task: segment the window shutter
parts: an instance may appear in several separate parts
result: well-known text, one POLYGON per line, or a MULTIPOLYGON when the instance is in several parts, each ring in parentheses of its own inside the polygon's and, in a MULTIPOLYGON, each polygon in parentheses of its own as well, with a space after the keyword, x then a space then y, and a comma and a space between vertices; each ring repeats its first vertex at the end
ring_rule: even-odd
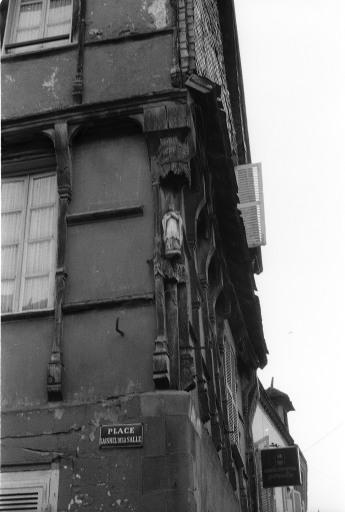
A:
POLYGON ((36 512, 57 512, 58 481, 59 475, 58 470, 46 470, 44 471, 8 472, 0 474, 0 512, 19 511, 24 511, 28 510, 36 512))
POLYGON ((239 444, 239 435, 237 399, 236 390, 236 372, 235 353, 227 340, 225 338, 224 349, 224 369, 226 392, 226 402, 228 419, 230 434, 231 443, 239 444))
POLYGON ((236 166, 235 171, 238 188, 238 194, 240 203, 239 206, 243 218, 248 246, 250 248, 261 246, 266 244, 266 236, 264 212, 263 187, 262 180, 262 172, 260 163, 236 166))
POLYGON ((294 507, 295 512, 302 512, 302 507, 301 494, 297 491, 293 491, 294 505, 295 509, 294 507))

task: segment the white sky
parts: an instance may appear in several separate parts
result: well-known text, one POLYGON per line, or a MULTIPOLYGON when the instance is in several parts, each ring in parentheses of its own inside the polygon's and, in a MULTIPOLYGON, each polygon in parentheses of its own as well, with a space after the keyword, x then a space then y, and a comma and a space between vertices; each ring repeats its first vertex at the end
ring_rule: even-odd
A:
POLYGON ((345 0, 235 0, 252 157, 252 161, 262 161, 263 170, 267 236, 267 246, 262 249, 264 272, 257 279, 263 317, 264 332, 270 353, 268 366, 258 375, 267 388, 273 375, 275 387, 289 394, 297 412, 289 413, 290 432, 303 451, 309 466, 309 512, 345 512, 345 342, 344 329, 345 307, 345 241, 345 155, 345 0))

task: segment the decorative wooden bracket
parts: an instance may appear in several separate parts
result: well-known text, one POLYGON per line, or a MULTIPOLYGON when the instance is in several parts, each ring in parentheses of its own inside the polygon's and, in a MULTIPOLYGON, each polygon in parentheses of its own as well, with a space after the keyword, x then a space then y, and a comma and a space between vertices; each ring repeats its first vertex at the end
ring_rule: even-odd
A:
POLYGON ((194 135, 192 115, 187 104, 167 103, 161 105, 151 106, 144 109, 144 131, 147 138, 148 145, 151 161, 151 169, 153 181, 159 181, 163 187, 165 180, 172 181, 174 187, 180 189, 186 182, 190 183, 191 178, 190 167, 190 161, 195 151, 193 133, 194 135))
POLYGON ((196 371, 194 357, 194 347, 190 336, 189 329, 187 284, 183 283, 178 286, 179 319, 179 332, 180 354, 180 378, 181 388, 186 391, 189 391, 195 388, 196 384, 196 371))
POLYGON ((184 263, 183 244, 183 220, 181 214, 181 203, 182 189, 185 184, 190 182, 190 161, 194 150, 191 134, 192 120, 189 108, 186 104, 167 102, 165 103, 144 108, 144 132, 146 136, 150 158, 151 173, 154 191, 155 231, 154 269, 157 330, 153 358, 153 377, 156 387, 171 387, 178 390, 181 386, 180 358, 181 308, 179 297, 179 286, 186 282, 186 272, 184 263))
MULTIPOLYGON (((157 332, 157 336, 154 343, 153 364, 153 378, 156 388, 160 389, 169 388, 170 386, 170 359, 168 349, 168 345, 166 325, 166 311, 165 300, 164 279, 160 267, 161 240, 157 234, 155 238, 154 260, 153 258, 154 266, 155 296, 157 332)), ((157 208, 157 186, 155 186, 154 195, 156 197, 155 204, 157 208)), ((157 229, 157 221, 156 224, 156 231, 157 229)))
POLYGON ((67 225, 66 218, 68 206, 71 198, 72 184, 72 168, 70 150, 70 139, 74 131, 69 132, 67 123, 63 122, 55 123, 54 129, 43 132, 50 137, 54 144, 56 156, 57 170, 57 177, 59 201, 57 245, 57 267, 55 277, 55 321, 54 338, 51 351, 50 360, 48 364, 47 391, 49 401, 57 401, 62 399, 62 371, 63 367, 62 354, 62 341, 63 323, 62 306, 67 275, 64 270, 67 235, 67 225))

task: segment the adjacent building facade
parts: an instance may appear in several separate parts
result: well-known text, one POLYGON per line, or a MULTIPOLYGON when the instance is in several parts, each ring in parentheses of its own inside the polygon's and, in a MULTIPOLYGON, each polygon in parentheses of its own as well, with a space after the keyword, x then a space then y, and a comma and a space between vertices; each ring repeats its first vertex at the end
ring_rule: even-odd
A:
POLYGON ((258 396, 256 369, 265 366, 267 350, 263 334, 259 301, 255 293, 254 273, 262 271, 260 245, 263 241, 262 210, 250 153, 233 1, 219 0, 119 0, 112 2, 93 0, 12 0, 1 2, 3 32, 2 55, 3 102, 2 221, 2 484, 0 510, 22 506, 35 511, 102 511, 111 510, 227 512, 260 510, 252 424, 258 396), (240 194, 244 218, 247 211, 246 232, 238 205, 240 194))
POLYGON ((289 432, 287 412, 295 410, 288 395, 273 387, 273 381, 271 387, 265 391, 261 383, 259 386, 259 397, 254 416, 252 428, 257 460, 258 477, 257 477, 260 508, 261 512, 307 512, 307 463, 301 451, 299 449, 301 476, 301 485, 269 488, 263 488, 260 467, 260 451, 265 448, 276 447, 286 447, 294 445, 294 441, 289 432))

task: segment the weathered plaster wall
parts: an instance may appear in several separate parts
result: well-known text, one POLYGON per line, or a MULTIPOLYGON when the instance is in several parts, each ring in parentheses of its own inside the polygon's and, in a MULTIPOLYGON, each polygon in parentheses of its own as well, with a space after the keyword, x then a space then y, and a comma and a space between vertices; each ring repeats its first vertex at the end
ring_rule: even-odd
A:
POLYGON ((166 28, 172 25, 172 14, 170 0, 127 0, 107 1, 93 0, 87 2, 87 23, 86 40, 100 40, 128 35, 132 34, 149 32, 166 28))
POLYGON ((22 319, 15 321, 2 320, 2 329, 1 356, 2 360, 1 371, 1 393, 2 409, 18 408, 36 405, 47 402, 46 389, 47 369, 54 330, 54 319, 52 315, 50 318, 42 318, 22 319))
POLYGON ((121 296, 150 292, 153 286, 152 267, 149 261, 152 257, 152 239, 146 218, 139 217, 131 219, 112 220, 70 227, 68 235, 68 245, 66 261, 66 267, 70 277, 66 292, 66 302, 72 302, 104 298, 113 298, 121 296))
POLYGON ((240 505, 238 499, 233 490, 224 472, 218 456, 215 450, 212 440, 205 429, 203 428, 199 430, 199 436, 196 436, 196 441, 195 464, 197 488, 195 493, 198 506, 197 510, 201 512, 240 512, 240 505))
POLYGON ((92 400, 142 391, 153 390, 152 369, 152 360, 153 344, 155 337, 155 315, 153 306, 143 306, 145 307, 115 308, 70 315, 66 315, 64 321, 64 364, 65 368, 64 389, 64 396, 66 400, 92 400), (119 321, 119 327, 124 333, 123 337, 115 330, 117 317, 119 321))
POLYGON ((153 208, 152 189, 146 144, 141 135, 127 136, 112 135, 103 136, 99 134, 79 138, 73 148, 73 193, 70 209, 72 214, 122 207, 143 206, 143 215, 131 217, 106 219, 101 221, 69 226, 66 260, 66 268, 69 277, 67 283, 65 303, 89 300, 106 299, 153 292, 153 273, 152 269, 153 243, 153 208))
POLYGON ((43 467, 57 461, 60 469, 58 511, 71 511, 98 512, 109 510, 151 512, 230 512, 237 512, 239 508, 219 463, 211 441, 198 420, 188 393, 171 391, 129 396, 97 403, 71 406, 61 405, 53 407, 4 414, 2 435, 4 471, 10 465, 39 465, 43 467), (144 444, 143 448, 100 449, 98 445, 100 424, 142 422, 144 426, 144 444))
MULTIPOLYGON (((169 0, 138 0, 104 1, 94 0, 87 2, 84 57, 84 88, 83 103, 91 103, 115 100, 154 92, 171 88, 170 73, 173 43, 172 32, 163 31, 172 27, 172 13, 169 0)), ((21 53, 3 58, 2 87, 3 97, 7 99, 2 106, 2 118, 4 119, 57 109, 62 109, 73 105, 72 89, 77 70, 77 37, 72 43, 47 51, 30 51, 28 47, 21 53)))
MULTIPOLYGON (((153 390, 152 361, 156 326, 153 299, 153 207, 152 188, 146 144, 141 134, 120 135, 111 127, 106 131, 99 129, 79 136, 72 147, 73 187, 70 215, 106 211, 102 219, 89 219, 68 226, 66 265, 67 278, 64 305, 62 348, 63 366, 63 396, 66 401, 85 401, 149 390, 153 390), (106 217, 107 210, 139 205, 143 207, 142 213, 127 217, 106 217), (77 302, 78 310, 70 310, 77 302), (116 322, 123 335, 116 331, 116 322)), ((47 369, 54 336, 54 320, 52 311, 49 318, 20 319, 3 323, 2 359, 5 363, 2 372, 2 405, 6 409, 37 406, 47 403, 47 369)))
POLYGON ((2 119, 23 116, 32 113, 37 113, 62 108, 72 104, 72 82, 74 78, 76 68, 77 48, 64 47, 57 54, 37 53, 29 59, 19 55, 13 60, 3 60, 2 67, 2 96, 4 100, 2 104, 2 119))
POLYGON ((116 132, 114 126, 103 132, 99 129, 95 132, 83 135, 74 140, 72 147, 73 184, 72 182, 73 196, 69 208, 69 213, 79 213, 85 211, 133 205, 141 203, 145 205, 145 213, 152 210, 152 190, 146 142, 141 134, 123 135, 116 132))
POLYGON ((84 103, 91 103, 111 100, 152 93, 171 88, 170 72, 172 55, 172 38, 171 33, 142 40, 124 41, 116 44, 110 43, 86 47, 84 71, 85 82, 84 103))

